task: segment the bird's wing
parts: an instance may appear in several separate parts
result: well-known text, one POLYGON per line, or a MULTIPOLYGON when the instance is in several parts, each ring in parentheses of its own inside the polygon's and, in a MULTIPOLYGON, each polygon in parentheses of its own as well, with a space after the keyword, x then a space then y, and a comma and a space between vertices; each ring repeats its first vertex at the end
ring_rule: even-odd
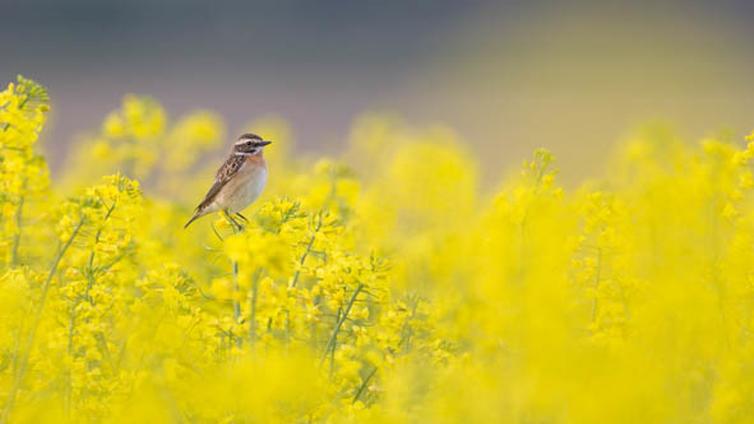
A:
POLYGON ((211 204, 215 197, 233 176, 240 170, 246 159, 244 156, 231 155, 218 170, 216 176, 214 183, 205 196, 204 200, 198 205, 197 210, 199 211, 205 208, 211 204))

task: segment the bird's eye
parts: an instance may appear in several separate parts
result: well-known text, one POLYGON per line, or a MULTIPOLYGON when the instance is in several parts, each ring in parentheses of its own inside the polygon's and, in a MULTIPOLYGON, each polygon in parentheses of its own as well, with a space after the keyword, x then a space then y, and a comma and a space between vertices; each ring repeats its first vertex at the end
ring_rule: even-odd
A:
POLYGON ((247 141, 245 144, 248 146, 251 146, 252 144, 252 142, 251 141, 247 141))

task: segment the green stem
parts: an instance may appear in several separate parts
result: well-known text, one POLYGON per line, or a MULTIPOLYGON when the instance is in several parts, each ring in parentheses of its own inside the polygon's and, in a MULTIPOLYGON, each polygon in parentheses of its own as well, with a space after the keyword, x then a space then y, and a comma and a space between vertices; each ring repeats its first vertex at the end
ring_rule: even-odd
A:
POLYGON ((41 322, 42 315, 51 283, 53 278, 62 259, 80 230, 84 222, 84 218, 81 218, 68 239, 59 251, 53 262, 47 277, 42 287, 42 291, 40 299, 34 312, 34 316, 28 338, 20 353, 21 357, 18 363, 18 368, 16 371, 13 385, 8 395, 2 416, 0 416, 0 423, 7 423, 15 403, 17 393, 23 381, 27 370, 29 358, 34 342, 38 328, 41 322))
POLYGON ((322 357, 321 362, 323 362, 326 357, 328 352, 332 349, 333 353, 338 334, 343 324, 346 320, 358 295, 363 288, 363 284, 359 284, 355 290, 348 303, 344 311, 339 318, 328 341, 326 345, 325 351, 322 357))
MULTIPOLYGON (((233 297, 233 311, 234 323, 238 323, 240 319, 241 311, 238 295, 240 291, 239 282, 239 265, 237 261, 232 261, 233 289, 234 296, 233 297)), ((223 214, 226 219, 231 225, 235 235, 243 231, 243 227, 232 218, 227 209, 223 209, 223 214)), ((242 337, 236 337, 236 343, 239 348, 242 342, 242 337)))
MULTIPOLYGON (((325 355, 329 354, 329 376, 332 378, 334 370, 335 358, 334 360, 335 351, 337 347, 337 338, 332 340, 332 346, 329 350, 325 349, 325 355)), ((338 323, 343 315, 343 310, 341 306, 337 312, 336 316, 336 320, 338 323)))
POLYGON ((261 270, 258 269, 254 274, 252 281, 252 288, 250 300, 249 335, 250 344, 254 343, 256 339, 256 314, 258 294, 258 286, 261 273, 261 270))
POLYGON ((239 283, 239 266, 237 261, 232 261, 233 284, 234 296, 233 305, 234 321, 237 323, 240 318, 240 302, 238 296, 240 290, 239 283))
POLYGON ((111 216, 116 206, 117 202, 114 202, 108 209, 104 217, 102 226, 98 230, 95 236, 94 243, 89 257, 87 269, 87 285, 84 296, 93 306, 94 302, 90 296, 90 292, 95 282, 94 271, 94 263, 96 251, 96 247, 107 222, 111 216))
MULTIPOLYGON (((18 252, 21 238, 22 230, 22 219, 23 209, 25 201, 25 196, 21 196, 17 207, 15 215, 16 227, 16 232, 14 236, 12 248, 11 253, 11 265, 14 266, 17 264, 18 258, 18 252)), ((23 191, 26 187, 26 179, 23 184, 23 191)))
POLYGON ((352 404, 355 404, 359 399, 362 394, 366 388, 369 382, 375 374, 376 373, 378 368, 375 366, 373 369, 367 376, 363 381, 359 388, 358 389, 352 401, 352 404))
POLYGON ((311 252, 316 236, 320 230, 322 225, 322 215, 320 211, 318 222, 308 243, 305 251, 300 258, 299 263, 299 269, 295 273, 290 285, 291 288, 295 287, 297 283, 300 276, 300 271, 304 264, 308 256, 311 252))

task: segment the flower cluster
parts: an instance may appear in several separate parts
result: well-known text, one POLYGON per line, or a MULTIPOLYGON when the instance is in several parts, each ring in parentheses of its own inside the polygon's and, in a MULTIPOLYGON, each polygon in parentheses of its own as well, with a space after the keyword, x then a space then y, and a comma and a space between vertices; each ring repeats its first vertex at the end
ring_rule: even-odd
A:
POLYGON ((27 203, 34 201, 39 194, 45 191, 49 183, 47 167, 44 159, 35 152, 34 147, 44 124, 49 100, 46 89, 35 82, 19 75, 16 83, 9 84, 6 90, 0 92, 0 254, 4 263, 17 264, 19 260, 22 231, 24 224, 24 208, 27 203))
POLYGON ((249 126, 275 142, 269 147, 270 183, 263 197, 246 211, 241 229, 221 216, 206 217, 185 231, 182 227, 218 163, 226 133, 220 116, 202 110, 173 121, 154 99, 129 95, 74 151, 59 180, 49 184, 45 162, 35 147, 49 103, 45 89, 21 76, 0 97, 0 422, 190 421, 195 422, 748 422, 754 420, 754 372, 749 364, 754 347, 754 132, 747 146, 711 136, 695 146, 658 127, 639 131, 613 158, 608 173, 569 191, 560 186, 554 154, 542 148, 487 194, 481 189, 476 161, 457 134, 443 127, 416 128, 378 116, 366 116, 355 123, 346 153, 337 157, 295 157, 290 129, 279 117, 265 117, 249 126))

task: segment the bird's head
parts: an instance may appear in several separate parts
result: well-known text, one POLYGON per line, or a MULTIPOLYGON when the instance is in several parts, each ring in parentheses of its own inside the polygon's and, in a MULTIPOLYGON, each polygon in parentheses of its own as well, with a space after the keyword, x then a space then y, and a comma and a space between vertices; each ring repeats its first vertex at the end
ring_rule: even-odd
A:
POLYGON ((233 153, 235 154, 247 156, 260 154, 265 146, 266 146, 272 143, 270 141, 266 141, 256 134, 247 133, 240 136, 233 147, 233 153))

